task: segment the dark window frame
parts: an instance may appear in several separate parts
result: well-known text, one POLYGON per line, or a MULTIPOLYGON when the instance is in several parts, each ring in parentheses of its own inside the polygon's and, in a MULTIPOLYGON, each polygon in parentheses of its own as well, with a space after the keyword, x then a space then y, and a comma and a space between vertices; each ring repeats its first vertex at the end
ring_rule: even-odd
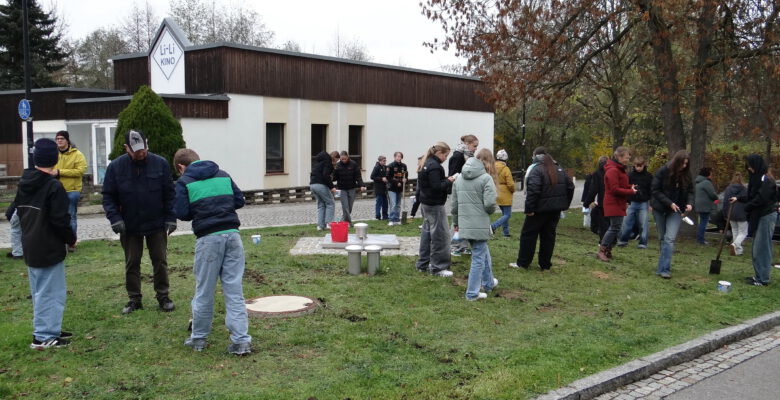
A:
POLYGON ((285 163, 284 151, 285 133, 285 123, 266 123, 266 145, 265 152, 266 174, 284 173, 285 163), (270 140, 272 135, 278 136, 277 140, 279 147, 278 149, 271 147, 276 144, 270 140))

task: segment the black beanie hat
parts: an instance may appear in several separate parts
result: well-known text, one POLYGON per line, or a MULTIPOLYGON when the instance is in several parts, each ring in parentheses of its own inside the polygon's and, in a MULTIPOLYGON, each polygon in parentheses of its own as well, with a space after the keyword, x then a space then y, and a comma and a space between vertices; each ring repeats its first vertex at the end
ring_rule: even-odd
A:
POLYGON ((37 140, 34 145, 34 150, 33 157, 35 166, 45 168, 53 167, 57 164, 59 155, 58 147, 54 141, 46 138, 42 138, 37 140))
POLYGON ((69 132, 64 130, 63 130, 56 132, 55 138, 59 136, 61 136, 65 138, 68 142, 69 146, 71 143, 69 137, 69 132))

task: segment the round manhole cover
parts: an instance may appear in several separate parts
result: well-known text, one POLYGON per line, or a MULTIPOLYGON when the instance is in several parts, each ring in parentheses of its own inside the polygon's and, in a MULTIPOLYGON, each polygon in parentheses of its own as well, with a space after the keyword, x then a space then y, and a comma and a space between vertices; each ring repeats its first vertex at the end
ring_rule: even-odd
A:
POLYGON ((306 296, 290 295, 274 295, 255 298, 246 300, 246 307, 250 316, 257 317, 292 317, 307 314, 315 310, 319 304, 318 300, 306 296))

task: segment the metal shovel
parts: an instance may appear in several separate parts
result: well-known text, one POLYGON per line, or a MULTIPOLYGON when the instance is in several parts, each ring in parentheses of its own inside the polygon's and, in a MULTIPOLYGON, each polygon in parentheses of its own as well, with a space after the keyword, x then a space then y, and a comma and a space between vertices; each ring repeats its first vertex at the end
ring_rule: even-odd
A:
POLYGON ((727 214, 726 224, 723 230, 722 236, 720 240, 719 249, 715 260, 711 260, 709 270, 709 274, 720 274, 721 268, 721 263, 720 257, 725 241, 726 231, 729 226, 731 213, 733 209, 733 204, 729 204, 729 211, 727 214))

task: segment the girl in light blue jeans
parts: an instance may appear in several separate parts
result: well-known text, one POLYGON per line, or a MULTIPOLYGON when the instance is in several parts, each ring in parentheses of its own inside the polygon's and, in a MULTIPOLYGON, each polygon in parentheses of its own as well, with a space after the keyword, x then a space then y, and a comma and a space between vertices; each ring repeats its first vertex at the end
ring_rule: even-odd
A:
POLYGON ((472 301, 486 298, 488 293, 499 283, 492 273, 492 262, 487 242, 491 237, 490 224, 490 215, 496 210, 495 164, 491 151, 483 148, 476 156, 467 160, 460 175, 453 184, 451 200, 453 223, 456 231, 462 239, 468 240, 472 248, 472 257, 466 293, 466 299, 472 301), (484 286, 485 292, 479 291, 484 286))

